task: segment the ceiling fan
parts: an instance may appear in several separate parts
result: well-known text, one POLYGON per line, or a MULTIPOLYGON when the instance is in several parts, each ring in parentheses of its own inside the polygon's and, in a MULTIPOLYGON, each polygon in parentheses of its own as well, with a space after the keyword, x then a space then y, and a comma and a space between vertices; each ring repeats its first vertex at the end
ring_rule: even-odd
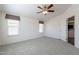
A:
POLYGON ((47 13, 49 12, 53 12, 55 11, 50 9, 53 7, 53 4, 46 5, 46 4, 41 7, 41 6, 36 7, 42 10, 41 11, 36 13, 43 13, 45 15, 49 14, 47 13))

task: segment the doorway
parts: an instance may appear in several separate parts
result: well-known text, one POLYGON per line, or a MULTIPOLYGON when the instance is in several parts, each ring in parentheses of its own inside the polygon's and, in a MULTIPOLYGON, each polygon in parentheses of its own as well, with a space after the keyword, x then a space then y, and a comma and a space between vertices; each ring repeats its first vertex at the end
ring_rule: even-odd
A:
POLYGON ((74 32, 75 28, 74 30, 75 17, 73 16, 68 18, 68 22, 66 23, 68 23, 67 28, 68 26, 68 40, 67 38, 68 43, 72 44, 73 46, 74 44, 74 32))

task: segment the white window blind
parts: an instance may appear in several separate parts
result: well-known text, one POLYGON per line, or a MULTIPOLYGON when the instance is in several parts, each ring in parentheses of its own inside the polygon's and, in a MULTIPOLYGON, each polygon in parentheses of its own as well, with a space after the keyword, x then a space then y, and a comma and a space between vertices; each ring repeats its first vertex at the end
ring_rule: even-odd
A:
POLYGON ((19 21, 17 20, 13 20, 9 19, 7 20, 8 26, 8 35, 18 35, 19 33, 19 21))

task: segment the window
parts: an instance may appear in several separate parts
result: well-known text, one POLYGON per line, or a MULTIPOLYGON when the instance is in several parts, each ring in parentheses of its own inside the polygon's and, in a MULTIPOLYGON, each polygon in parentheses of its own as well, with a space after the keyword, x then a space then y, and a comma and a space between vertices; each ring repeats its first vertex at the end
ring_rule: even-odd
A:
POLYGON ((39 32, 42 33, 43 31, 43 25, 45 24, 39 24, 39 32))
POLYGON ((19 21, 17 20, 12 20, 8 19, 7 21, 8 25, 8 35, 18 35, 19 33, 19 21))
POLYGON ((39 21, 39 31, 41 34, 44 30, 44 22, 43 21, 39 21))
POLYGON ((6 17, 8 28, 8 35, 18 35, 19 33, 19 27, 20 17, 18 16, 7 14, 6 13, 5 19, 6 17))

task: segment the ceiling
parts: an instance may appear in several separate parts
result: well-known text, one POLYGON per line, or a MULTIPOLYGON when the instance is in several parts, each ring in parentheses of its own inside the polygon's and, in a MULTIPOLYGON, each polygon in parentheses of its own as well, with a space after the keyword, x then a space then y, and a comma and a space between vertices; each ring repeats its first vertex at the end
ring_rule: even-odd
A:
POLYGON ((41 4, 0 4, 0 11, 1 11, 11 14, 16 15, 20 15, 28 17, 33 18, 40 20, 45 20, 50 19, 63 13, 67 10, 68 7, 69 9, 70 5, 71 4, 54 4, 54 7, 50 9, 54 9, 56 11, 52 13, 48 13, 47 15, 44 15, 41 13, 38 14, 37 12, 41 10, 36 7, 41 4))

